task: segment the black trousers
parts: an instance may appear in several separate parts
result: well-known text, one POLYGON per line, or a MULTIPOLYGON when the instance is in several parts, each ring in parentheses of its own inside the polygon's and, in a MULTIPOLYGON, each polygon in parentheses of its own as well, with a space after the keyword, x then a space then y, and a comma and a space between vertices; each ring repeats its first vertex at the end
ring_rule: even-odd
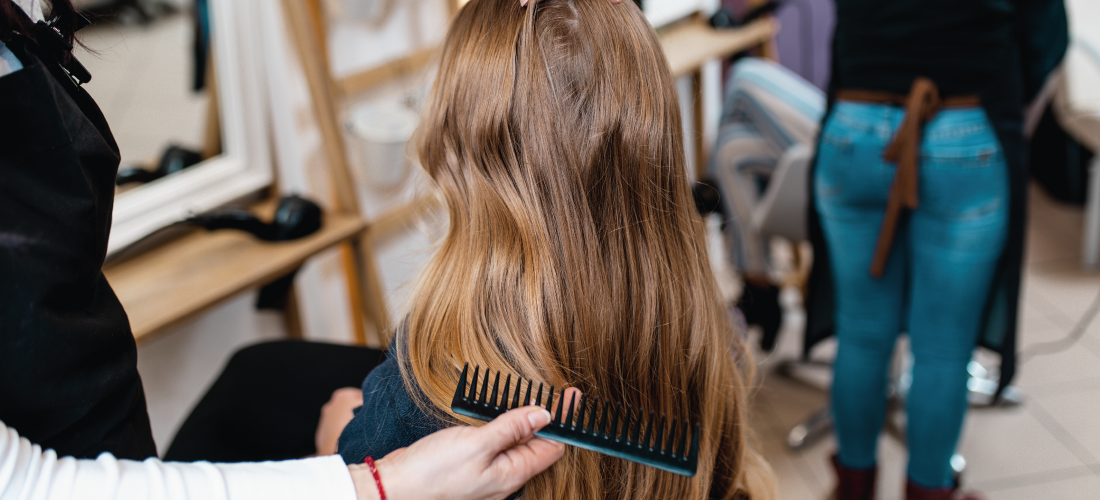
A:
POLYGON ((342 387, 359 387, 370 371, 385 359, 385 351, 362 347, 289 340, 257 344, 243 349, 234 354, 217 380, 185 421, 164 456, 164 460, 230 462, 281 460, 304 457, 315 453, 314 436, 321 408, 335 390, 342 387))

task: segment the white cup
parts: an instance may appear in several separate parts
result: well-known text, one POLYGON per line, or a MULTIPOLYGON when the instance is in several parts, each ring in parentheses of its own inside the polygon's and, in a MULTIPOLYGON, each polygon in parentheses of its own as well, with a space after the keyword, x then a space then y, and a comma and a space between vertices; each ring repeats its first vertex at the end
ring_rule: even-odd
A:
POLYGON ((409 165, 406 147, 417 126, 418 115, 397 102, 364 103, 353 109, 348 124, 353 140, 352 148, 358 164, 363 182, 369 187, 379 190, 389 190, 400 186, 408 175, 409 165))

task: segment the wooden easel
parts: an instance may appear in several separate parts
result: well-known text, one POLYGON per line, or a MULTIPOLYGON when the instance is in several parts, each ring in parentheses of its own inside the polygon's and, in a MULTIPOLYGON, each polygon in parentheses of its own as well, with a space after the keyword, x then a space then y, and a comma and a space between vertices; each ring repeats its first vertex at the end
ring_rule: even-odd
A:
MULTIPOLYGON (((434 49, 422 50, 398 60, 336 82, 333 78, 328 56, 324 13, 320 0, 282 0, 282 7, 307 80, 315 118, 322 136, 322 145, 334 185, 334 197, 340 212, 362 214, 355 188, 355 180, 351 173, 343 133, 339 124, 338 104, 345 95, 400 75, 419 70, 431 60, 434 49)), ((391 324, 377 268, 374 247, 376 241, 410 226, 414 222, 441 206, 437 198, 426 194, 367 222, 367 229, 355 240, 341 246, 352 301, 362 307, 355 308, 356 338, 360 343, 385 347, 389 345, 391 324), (363 324, 369 322, 377 333, 377 339, 368 339, 363 324)), ((453 13, 457 4, 449 1, 453 13)))

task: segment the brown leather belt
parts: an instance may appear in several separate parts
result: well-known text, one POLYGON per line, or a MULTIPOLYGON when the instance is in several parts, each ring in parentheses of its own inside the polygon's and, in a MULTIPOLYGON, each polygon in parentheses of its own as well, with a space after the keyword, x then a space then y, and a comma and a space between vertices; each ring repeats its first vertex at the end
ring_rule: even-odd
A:
POLYGON ((918 207, 918 175, 921 134, 925 124, 943 108, 973 107, 981 105, 978 95, 967 95, 953 96, 941 99, 937 87, 929 78, 917 77, 914 82, 908 95, 866 90, 838 90, 835 98, 839 100, 891 104, 905 107, 905 114, 902 122, 883 154, 883 160, 897 164, 894 181, 888 199, 886 212, 880 230, 870 271, 873 277, 878 278, 883 274, 900 217, 904 209, 912 210, 918 207))

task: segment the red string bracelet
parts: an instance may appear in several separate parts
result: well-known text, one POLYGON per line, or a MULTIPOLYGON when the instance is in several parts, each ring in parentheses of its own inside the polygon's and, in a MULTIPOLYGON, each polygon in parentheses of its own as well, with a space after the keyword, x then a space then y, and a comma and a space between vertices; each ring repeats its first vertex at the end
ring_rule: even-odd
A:
POLYGON ((377 488, 379 492, 380 500, 386 500, 387 498, 385 492, 383 488, 381 479, 372 457, 367 456, 364 461, 364 462, 369 468, 375 480, 377 488))

